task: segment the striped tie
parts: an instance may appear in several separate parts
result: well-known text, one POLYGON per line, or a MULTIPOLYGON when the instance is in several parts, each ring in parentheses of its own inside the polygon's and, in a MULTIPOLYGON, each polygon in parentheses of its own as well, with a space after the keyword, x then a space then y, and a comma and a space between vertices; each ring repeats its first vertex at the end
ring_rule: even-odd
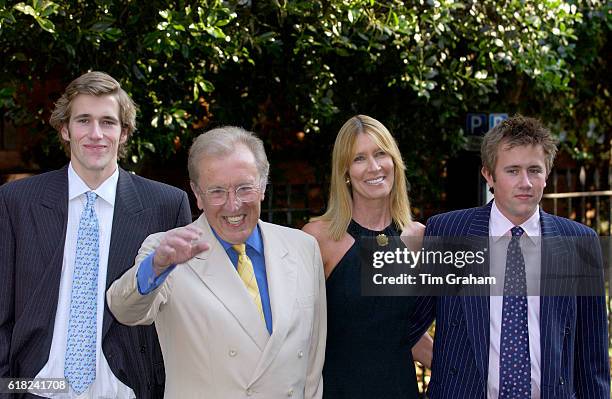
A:
POLYGON ((265 321, 260 293, 254 271, 253 265, 246 253, 246 248, 245 244, 239 244, 231 246, 239 254, 237 269, 238 273, 245 285, 249 294, 252 298, 259 311, 261 317, 265 321))

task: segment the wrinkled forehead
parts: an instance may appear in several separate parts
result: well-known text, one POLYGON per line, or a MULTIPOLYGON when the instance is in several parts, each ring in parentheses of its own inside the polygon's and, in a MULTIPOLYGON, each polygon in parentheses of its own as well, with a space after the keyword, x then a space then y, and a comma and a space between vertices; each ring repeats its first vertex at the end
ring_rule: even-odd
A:
POLYGON ((254 156, 247 148, 237 148, 226 154, 205 155, 201 157, 199 165, 200 169, 200 183, 207 187, 237 187, 241 185, 250 184, 254 185, 258 184, 261 179, 254 156))

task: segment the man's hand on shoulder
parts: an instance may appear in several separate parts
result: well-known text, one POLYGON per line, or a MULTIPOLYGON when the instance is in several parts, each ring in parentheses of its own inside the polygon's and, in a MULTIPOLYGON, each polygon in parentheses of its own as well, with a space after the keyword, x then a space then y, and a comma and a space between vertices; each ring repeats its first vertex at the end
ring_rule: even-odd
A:
POLYGON ((158 276, 164 272, 166 268, 172 265, 176 265, 187 262, 198 254, 211 248, 208 243, 202 240, 203 231, 195 226, 189 225, 171 230, 164 234, 159 245, 156 249, 153 261, 153 267, 154 271, 158 276))

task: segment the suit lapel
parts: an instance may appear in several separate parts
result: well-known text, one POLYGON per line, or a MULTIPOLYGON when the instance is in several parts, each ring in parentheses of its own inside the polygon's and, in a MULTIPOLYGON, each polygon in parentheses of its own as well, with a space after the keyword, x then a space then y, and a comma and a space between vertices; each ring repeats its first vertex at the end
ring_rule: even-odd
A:
MULTIPOLYGON (((482 381, 487 381, 488 370, 490 319, 490 299, 488 294, 484 293, 474 296, 462 296, 461 299, 466 320, 466 327, 475 357, 477 367, 482 377, 482 381)), ((472 241, 477 245, 482 246, 483 241, 482 237, 488 237, 489 233, 489 223, 492 201, 485 206, 476 209, 469 226, 466 237, 468 241, 472 241)), ((486 254, 485 268, 489 266, 489 250, 486 254)))
MULTIPOLYGON (((142 234, 135 234, 135 232, 147 234, 148 230, 149 219, 146 215, 141 199, 129 173, 120 168, 117 186, 113 217, 112 229, 107 268, 106 289, 128 269, 133 265, 136 255, 133 248, 139 248, 142 242, 142 234)), ((110 326, 113 319, 107 307, 105 307, 102 336, 104 337, 110 326)))
POLYGON ((50 260, 52 265, 58 264, 61 272, 61 264, 63 257, 63 251, 64 247, 67 222, 68 202, 68 187, 67 166, 55 173, 48 181, 48 184, 39 203, 32 204, 35 226, 35 230, 38 238, 35 242, 39 243, 42 259, 50 260))
POLYGON ((556 376, 557 361, 561 355, 558 351, 561 347, 561 343, 550 337, 560 337, 559 331, 563 331, 569 317, 568 312, 572 309, 571 300, 566 294, 572 291, 567 278, 570 274, 566 240, 571 238, 562 237, 551 215, 541 211, 540 216, 542 236, 541 278, 540 317, 541 378, 541 386, 553 386, 557 385, 556 376), (564 294, 564 296, 553 296, 553 293, 564 294), (557 274, 561 279, 555 278, 557 274))
POLYGON ((34 236, 32 241, 37 243, 41 252, 41 259, 45 260, 45 265, 41 272, 40 283, 32 295, 43 295, 49 299, 43 302, 44 309, 36 309, 37 314, 48 315, 50 320, 48 326, 51 332, 48 336, 49 346, 51 342, 52 333, 57 306, 62 269, 67 222, 68 204, 68 187, 67 166, 50 174, 44 191, 40 201, 32 204, 31 209, 33 214, 34 228, 34 236))
POLYGON ((291 257, 283 242, 266 223, 260 222, 259 224, 263 239, 268 285, 271 305, 273 325, 273 332, 268 342, 252 377, 252 383, 261 376, 277 355, 286 338, 289 331, 295 306, 297 286, 297 264, 291 257))
POLYGON ((566 295, 572 291, 572 288, 575 283, 571 278, 574 274, 576 270, 571 270, 570 254, 568 252, 568 245, 572 244, 573 237, 566 237, 562 236, 553 220, 552 216, 542 211, 541 210, 540 217, 542 235, 541 246, 541 282, 540 291, 542 296, 566 295))
POLYGON ((209 243, 212 248, 200 254, 186 263, 198 276, 201 280, 235 318, 245 331, 259 348, 263 352, 270 336, 256 306, 222 246, 213 234, 203 214, 194 224, 204 231, 203 239, 209 243))

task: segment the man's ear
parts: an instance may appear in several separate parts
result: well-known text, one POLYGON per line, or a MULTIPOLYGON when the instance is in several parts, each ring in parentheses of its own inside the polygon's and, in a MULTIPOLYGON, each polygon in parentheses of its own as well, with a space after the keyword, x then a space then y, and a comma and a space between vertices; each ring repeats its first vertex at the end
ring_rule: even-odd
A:
POLYGON ((495 183, 495 178, 488 170, 484 165, 481 169, 481 173, 482 175, 486 180, 488 185, 493 188, 495 183))
POLYGON ((67 126, 67 124, 63 124, 60 130, 61 136, 65 141, 70 141, 70 135, 69 130, 67 126))
POLYGON ((121 134, 119 142, 120 142, 121 145, 127 141, 128 132, 127 128, 122 128, 121 130, 121 134))
POLYGON ((196 197, 197 205, 198 209, 203 210, 204 208, 204 199, 200 191, 197 186, 197 185, 192 182, 190 182, 190 186, 195 197, 196 197))

